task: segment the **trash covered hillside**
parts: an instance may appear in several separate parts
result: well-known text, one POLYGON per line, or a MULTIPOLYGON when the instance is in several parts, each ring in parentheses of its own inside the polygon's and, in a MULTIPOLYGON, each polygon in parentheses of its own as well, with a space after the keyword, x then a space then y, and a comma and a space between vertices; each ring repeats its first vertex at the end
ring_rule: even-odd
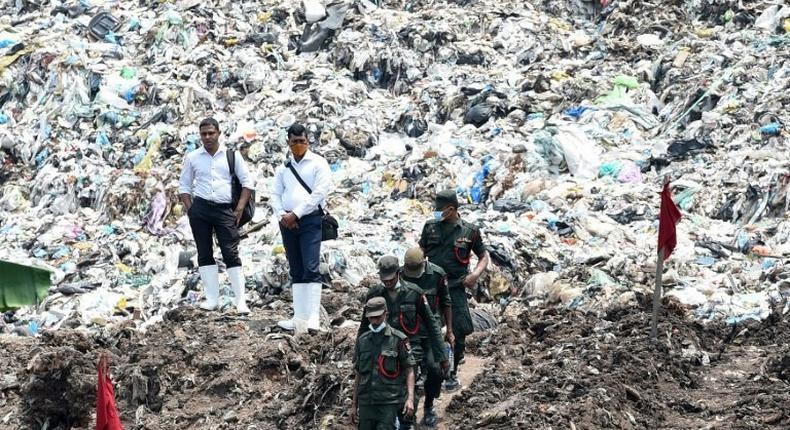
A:
POLYGON ((453 187, 462 199, 462 218, 481 226, 492 263, 472 301, 478 331, 469 339, 469 354, 485 358, 485 365, 460 395, 449 398, 439 428, 745 428, 788 428, 786 408, 790 361, 786 338, 790 267, 790 128, 790 5, 783 1, 693 0, 433 1, 226 1, 11 0, 0 3, 0 255, 4 277, 17 267, 32 266, 52 272, 35 292, 38 306, 14 306, 15 296, 0 290, 0 429, 85 429, 93 427, 98 354, 109 353, 121 420, 131 429, 350 429, 351 355, 366 288, 376 281, 376 259, 415 247, 436 191, 453 187), (223 143, 242 151, 256 180, 257 211, 240 244, 252 315, 208 314, 193 308, 202 297, 191 230, 177 195, 183 156, 201 146, 197 124, 208 115, 220 121, 223 143), (324 333, 292 336, 275 327, 291 308, 287 261, 268 199, 274 171, 287 158, 286 128, 296 121, 307 125, 312 149, 330 161, 334 186, 328 209, 340 222, 340 239, 322 244, 324 333), (676 248, 663 267, 664 296, 657 345, 649 343, 650 301, 655 280, 659 193, 666 177, 682 214, 676 248))

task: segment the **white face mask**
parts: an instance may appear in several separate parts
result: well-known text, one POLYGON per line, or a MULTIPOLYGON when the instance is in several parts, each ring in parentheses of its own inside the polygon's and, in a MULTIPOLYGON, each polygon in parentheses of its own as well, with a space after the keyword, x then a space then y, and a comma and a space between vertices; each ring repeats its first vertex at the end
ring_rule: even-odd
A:
POLYGON ((369 324, 369 327, 372 332, 377 333, 381 332, 385 327, 385 322, 382 322, 379 326, 375 327, 371 324, 369 324))

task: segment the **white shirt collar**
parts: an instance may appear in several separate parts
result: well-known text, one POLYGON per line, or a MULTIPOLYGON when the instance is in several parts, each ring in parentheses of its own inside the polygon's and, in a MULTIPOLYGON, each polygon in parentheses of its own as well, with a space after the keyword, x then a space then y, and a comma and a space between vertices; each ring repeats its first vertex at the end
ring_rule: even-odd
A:
MULTIPOLYGON (((222 153, 226 150, 226 146, 224 144, 220 143, 217 152, 213 155, 215 156, 222 153)), ((206 154, 210 155, 207 150, 206 150, 204 145, 201 144, 199 151, 201 151, 206 154)))

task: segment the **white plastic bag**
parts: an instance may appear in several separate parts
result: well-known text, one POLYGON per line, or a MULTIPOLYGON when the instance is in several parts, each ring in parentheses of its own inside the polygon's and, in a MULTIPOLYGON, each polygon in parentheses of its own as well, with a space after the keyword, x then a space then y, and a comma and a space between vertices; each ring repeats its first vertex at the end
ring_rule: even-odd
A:
POLYGON ((319 0, 304 0, 305 16, 308 23, 312 23, 322 20, 326 15, 326 10, 322 4, 319 0))

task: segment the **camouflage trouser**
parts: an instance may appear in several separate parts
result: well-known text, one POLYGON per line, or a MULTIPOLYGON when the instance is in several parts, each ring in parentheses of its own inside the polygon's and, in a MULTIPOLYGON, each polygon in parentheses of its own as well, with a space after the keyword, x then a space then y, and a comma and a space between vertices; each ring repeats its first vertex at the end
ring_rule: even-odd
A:
POLYGON ((359 430, 394 430, 396 418, 399 412, 398 405, 359 405, 359 430))

